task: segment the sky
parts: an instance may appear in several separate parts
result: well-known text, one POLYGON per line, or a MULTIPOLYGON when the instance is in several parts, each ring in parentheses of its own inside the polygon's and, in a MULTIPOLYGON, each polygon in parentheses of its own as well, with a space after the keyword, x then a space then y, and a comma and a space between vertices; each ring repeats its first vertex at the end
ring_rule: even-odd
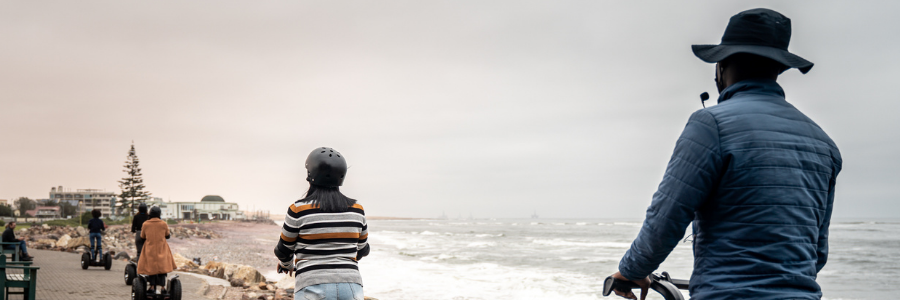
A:
POLYGON ((307 190, 304 162, 311 149, 324 146, 343 152, 350 166, 342 191, 365 206, 368 216, 526 218, 533 213, 552 218, 642 218, 688 116, 701 107, 698 95, 707 90, 715 100, 714 65, 701 62, 691 53, 690 44, 717 44, 731 15, 746 9, 767 6, 792 18, 793 34, 789 51, 816 63, 808 75, 791 69, 778 78, 790 102, 818 123, 838 144, 845 162, 837 183, 834 218, 888 218, 900 212, 897 194, 900 145, 900 105, 893 87, 900 75, 899 1, 229 1, 0 1, 0 199, 47 198, 51 187, 118 191, 128 150, 134 142, 148 192, 170 201, 196 201, 211 193, 247 208, 281 213, 307 190))

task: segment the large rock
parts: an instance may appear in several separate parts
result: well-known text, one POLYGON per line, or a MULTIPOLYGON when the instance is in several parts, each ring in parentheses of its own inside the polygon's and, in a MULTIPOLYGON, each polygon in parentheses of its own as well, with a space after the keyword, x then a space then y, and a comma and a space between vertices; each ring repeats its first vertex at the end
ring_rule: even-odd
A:
POLYGON ((58 239, 56 246, 60 248, 67 248, 68 246, 68 244, 71 239, 70 235, 66 234, 64 235, 58 239))
POLYGON ((113 258, 116 259, 120 259, 129 260, 132 258, 125 252, 117 252, 114 256, 113 258))
POLYGON ((295 286, 295 282, 296 282, 294 277, 288 276, 288 274, 284 274, 283 277, 274 284, 278 289, 293 289, 295 286))
POLYGON ((265 277, 254 268, 250 266, 217 262, 208 262, 203 268, 207 270, 208 274, 211 276, 231 281, 233 279, 240 279, 245 283, 251 285, 255 285, 261 282, 265 282, 265 277))
POLYGON ((177 253, 173 253, 173 257, 177 268, 182 269, 194 269, 199 267, 199 266, 195 264, 192 260, 188 259, 177 253))
POLYGON ((87 236, 80 236, 82 237, 72 238, 70 239, 66 247, 72 249, 70 248, 75 248, 81 246, 85 246, 89 248, 90 247, 90 243, 87 236))
POLYGON ((75 228, 77 234, 82 237, 86 237, 88 234, 88 232, 86 228, 79 226, 80 227, 76 227, 76 230, 75 228))
POLYGON ((233 273, 232 278, 242 279, 246 283, 252 285, 257 284, 260 282, 265 282, 265 277, 259 272, 255 268, 248 266, 244 265, 240 265, 233 273))
POLYGON ((212 262, 208 262, 205 266, 204 264, 203 269, 210 270, 216 270, 223 267, 224 265, 223 263, 215 261, 210 261, 212 262))

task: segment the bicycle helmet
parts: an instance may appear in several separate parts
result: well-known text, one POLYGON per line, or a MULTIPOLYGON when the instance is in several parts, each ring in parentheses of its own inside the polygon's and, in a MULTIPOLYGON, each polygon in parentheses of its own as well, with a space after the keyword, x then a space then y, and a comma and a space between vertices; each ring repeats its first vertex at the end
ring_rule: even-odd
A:
POLYGON ((307 177, 307 181, 314 185, 328 187, 337 187, 342 185, 345 176, 348 168, 345 158, 337 151, 332 148, 326 147, 320 147, 312 151, 309 155, 306 161, 307 177))

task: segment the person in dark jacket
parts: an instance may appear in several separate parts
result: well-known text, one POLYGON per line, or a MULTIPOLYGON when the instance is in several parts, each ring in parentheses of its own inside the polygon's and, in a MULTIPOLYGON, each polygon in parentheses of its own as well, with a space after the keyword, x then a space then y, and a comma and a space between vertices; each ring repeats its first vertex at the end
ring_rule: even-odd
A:
MULTIPOLYGON (((34 260, 32 259, 34 258, 27 253, 26 243, 24 240, 20 240, 15 237, 14 230, 16 226, 16 221, 12 221, 5 225, 6 228, 2 235, 2 241, 9 243, 19 243, 19 247, 21 254, 21 260, 28 261, 34 260)), ((3 245, 7 249, 13 249, 16 247, 13 245, 3 245)))
POLYGON ((134 216, 131 228, 131 232, 135 234, 135 238, 136 256, 133 261, 139 261, 139 258, 142 251, 144 241, 141 237, 141 230, 144 222, 148 220, 147 210, 147 206, 145 203, 141 203, 138 209, 138 213, 134 216))
POLYGON ((106 230, 107 226, 105 224, 100 218, 102 214, 99 209, 95 209, 91 211, 93 217, 88 223, 90 245, 92 250, 92 260, 96 261, 102 251, 102 233, 106 230), (94 246, 96 241, 96 247, 94 246))
MULTIPOLYGON (((835 192, 836 179, 842 167, 842 158, 836 145, 821 127, 785 100, 785 93, 776 80, 778 75, 789 68, 797 68, 804 74, 812 68, 812 63, 787 51, 790 37, 790 19, 770 9, 752 9, 732 16, 720 45, 693 45, 694 55, 707 62, 716 64, 716 83, 719 91, 718 104, 698 111, 692 115, 677 142, 663 179, 652 199, 639 234, 621 260, 615 278, 634 282, 642 287, 641 300, 645 297, 649 283, 648 275, 654 271, 683 237, 687 225, 693 223, 694 267, 689 286, 692 299, 821 299, 821 289, 815 280, 827 261, 829 228, 835 192)), ((633 293, 617 292, 620 296, 636 299, 633 293)))

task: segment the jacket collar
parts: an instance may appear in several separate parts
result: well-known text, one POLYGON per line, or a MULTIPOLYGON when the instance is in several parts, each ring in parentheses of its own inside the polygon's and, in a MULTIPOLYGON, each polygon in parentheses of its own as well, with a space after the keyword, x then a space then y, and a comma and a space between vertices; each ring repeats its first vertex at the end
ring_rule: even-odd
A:
POLYGON ((732 98, 737 94, 744 93, 764 94, 771 95, 778 95, 781 99, 785 97, 784 91, 776 81, 765 79, 748 79, 733 84, 727 88, 722 92, 717 100, 718 104, 732 98))

